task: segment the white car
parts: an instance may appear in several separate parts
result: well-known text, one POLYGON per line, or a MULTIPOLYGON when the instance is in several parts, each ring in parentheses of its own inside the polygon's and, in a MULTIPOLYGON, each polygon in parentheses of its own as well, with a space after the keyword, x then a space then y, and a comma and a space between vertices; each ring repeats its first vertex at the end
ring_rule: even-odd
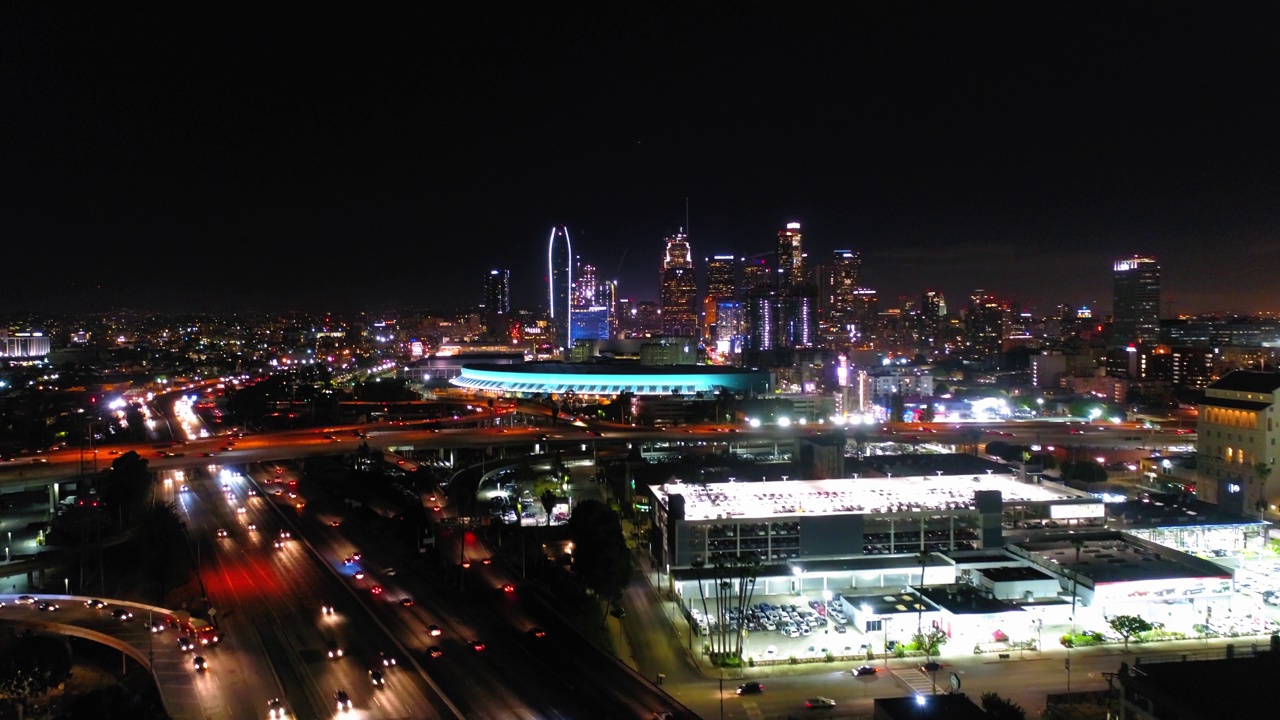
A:
POLYGON ((834 708, 836 704, 833 699, 826 697, 819 696, 817 697, 813 697, 806 700, 806 707, 811 709, 834 708))
POLYGON ((37 597, 29 595, 20 595, 16 600, 17 603, 22 604, 34 604, 38 601, 37 597))
POLYGON ((283 704, 280 698, 274 698, 268 702, 268 720, 281 720, 287 717, 287 713, 283 704))

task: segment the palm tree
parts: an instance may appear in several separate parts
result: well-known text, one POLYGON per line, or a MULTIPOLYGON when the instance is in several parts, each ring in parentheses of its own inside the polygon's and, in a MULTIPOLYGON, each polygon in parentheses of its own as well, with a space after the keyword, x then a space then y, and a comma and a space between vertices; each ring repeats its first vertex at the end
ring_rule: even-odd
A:
POLYGON ((1084 545, 1084 541, 1079 538, 1072 538, 1070 542, 1075 551, 1075 557, 1072 568, 1072 608, 1071 612, 1072 626, 1072 634, 1074 637, 1075 627, 1075 614, 1076 608, 1080 553, 1084 545))
POLYGON ((924 608, 922 590, 925 584, 924 582, 925 568, 932 553, 928 552, 922 547, 920 551, 916 554, 916 560, 920 563, 921 571, 921 577, 918 592, 921 596, 921 600, 917 601, 918 615, 918 628, 917 633, 923 634, 922 621, 922 613, 924 608))

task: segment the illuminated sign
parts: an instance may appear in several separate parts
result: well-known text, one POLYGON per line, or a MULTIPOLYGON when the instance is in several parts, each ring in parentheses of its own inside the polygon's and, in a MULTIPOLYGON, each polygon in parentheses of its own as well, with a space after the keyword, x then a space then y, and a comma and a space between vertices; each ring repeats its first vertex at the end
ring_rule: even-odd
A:
POLYGON ((797 222, 792 222, 787 224, 787 230, 800 230, 801 224, 797 222))
POLYGON ((1234 483, 1229 483, 1227 486, 1227 492, 1233 494, 1240 493, 1242 489, 1240 484, 1234 483))
POLYGON ((1105 518, 1105 505, 1101 503, 1089 503, 1087 504, 1059 504, 1050 506, 1050 517, 1054 519, 1105 518))

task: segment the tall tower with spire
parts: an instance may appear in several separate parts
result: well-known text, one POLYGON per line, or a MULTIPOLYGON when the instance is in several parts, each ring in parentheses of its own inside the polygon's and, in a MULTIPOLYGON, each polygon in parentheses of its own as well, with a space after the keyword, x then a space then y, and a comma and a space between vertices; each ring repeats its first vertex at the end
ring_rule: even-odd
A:
POLYGON ((553 330, 555 347, 560 348, 567 358, 568 351, 572 346, 572 325, 571 320, 574 258, 569 234, 566 226, 557 226, 552 228, 547 250, 548 256, 548 321, 553 330))
POLYGON ((663 258, 660 293, 663 335, 695 337, 698 332, 697 285, 688 239, 682 230, 667 239, 663 258))

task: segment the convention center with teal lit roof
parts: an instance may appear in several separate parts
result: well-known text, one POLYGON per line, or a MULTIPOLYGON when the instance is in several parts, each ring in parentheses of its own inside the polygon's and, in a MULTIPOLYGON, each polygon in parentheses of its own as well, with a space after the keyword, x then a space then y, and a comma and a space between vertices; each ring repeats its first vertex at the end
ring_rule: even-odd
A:
POLYGON ((630 364, 534 362, 508 365, 479 363, 462 365, 459 376, 450 380, 451 384, 479 392, 522 397, 537 395, 563 395, 571 393, 579 397, 611 397, 626 393, 638 396, 662 396, 711 397, 722 391, 748 397, 768 393, 770 388, 770 373, 733 367, 705 365, 646 366, 630 364))

